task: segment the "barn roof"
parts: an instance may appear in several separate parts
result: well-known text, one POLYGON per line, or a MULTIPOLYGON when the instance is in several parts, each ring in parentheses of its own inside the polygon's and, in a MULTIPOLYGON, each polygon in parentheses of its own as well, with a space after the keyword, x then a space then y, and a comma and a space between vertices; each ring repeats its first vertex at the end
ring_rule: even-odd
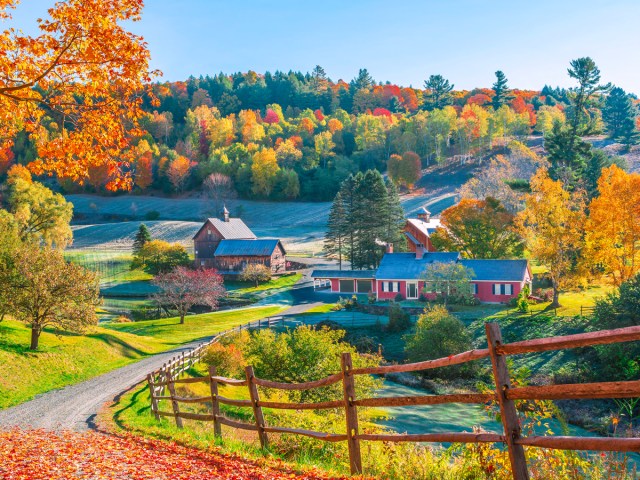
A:
POLYGON ((438 227, 441 227, 441 223, 440 219, 435 219, 433 218, 426 222, 424 220, 415 218, 410 218, 412 219, 407 219, 407 223, 413 225, 416 229, 424 234, 428 237, 435 232, 438 227))
POLYGON ((511 260, 495 259, 466 259, 459 262, 463 265, 473 270, 474 274, 473 280, 482 281, 523 281, 528 270, 528 261, 524 259, 511 260))
POLYGON ((271 256, 279 243, 284 253, 284 249, 278 239, 225 239, 221 240, 214 254, 215 257, 226 256, 271 256))
POLYGON ((429 264, 436 262, 448 263, 457 261, 461 255, 457 252, 424 252, 422 259, 417 259, 415 253, 393 253, 385 254, 376 273, 376 278, 383 280, 412 280, 421 278, 425 270, 429 264))
POLYGON ((371 279, 375 278, 376 270, 313 270, 311 274, 311 278, 320 278, 324 279, 331 278, 343 278, 366 279, 371 279))
POLYGON ((217 218, 209 218, 193 237, 196 238, 209 222, 215 227, 224 239, 256 239, 256 236, 240 218, 229 218, 229 221, 225 221, 217 218))

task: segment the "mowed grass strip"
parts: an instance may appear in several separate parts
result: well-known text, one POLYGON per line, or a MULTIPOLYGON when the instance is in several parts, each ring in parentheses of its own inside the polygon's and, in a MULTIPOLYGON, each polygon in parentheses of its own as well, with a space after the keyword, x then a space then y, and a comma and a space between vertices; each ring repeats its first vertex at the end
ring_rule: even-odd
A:
POLYGON ((108 323, 92 328, 84 334, 73 334, 47 329, 42 333, 39 351, 29 351, 30 331, 26 325, 9 319, 0 322, 0 410, 29 400, 38 394, 80 382, 123 366, 149 355, 172 349, 181 344, 210 336, 243 323, 274 315, 283 309, 271 306, 188 316, 184 325, 180 325, 177 317, 158 320, 129 323, 108 323))

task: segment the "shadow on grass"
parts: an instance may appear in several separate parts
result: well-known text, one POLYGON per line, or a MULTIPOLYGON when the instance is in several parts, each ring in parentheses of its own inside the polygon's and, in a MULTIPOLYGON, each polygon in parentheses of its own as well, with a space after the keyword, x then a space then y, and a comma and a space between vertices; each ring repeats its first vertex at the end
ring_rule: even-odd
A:
POLYGON ((105 333, 101 333, 99 334, 91 334, 85 335, 89 338, 92 338, 103 342, 112 347, 119 347, 123 355, 127 358, 133 359, 149 355, 150 353, 135 347, 119 338, 113 335, 105 333))

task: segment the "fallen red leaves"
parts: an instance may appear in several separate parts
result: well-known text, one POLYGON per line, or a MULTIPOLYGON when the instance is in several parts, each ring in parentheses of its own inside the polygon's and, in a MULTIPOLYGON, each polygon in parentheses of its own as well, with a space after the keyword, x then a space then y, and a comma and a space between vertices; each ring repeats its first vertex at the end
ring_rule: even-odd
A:
POLYGON ((111 480, 184 479, 222 479, 245 480, 297 478, 311 480, 320 480, 328 477, 313 473, 302 474, 287 470, 261 466, 228 455, 208 453, 161 441, 147 439, 130 435, 119 436, 94 432, 83 433, 69 432, 49 432, 41 430, 21 430, 0 431, 0 478, 8 480, 107 479, 111 480))

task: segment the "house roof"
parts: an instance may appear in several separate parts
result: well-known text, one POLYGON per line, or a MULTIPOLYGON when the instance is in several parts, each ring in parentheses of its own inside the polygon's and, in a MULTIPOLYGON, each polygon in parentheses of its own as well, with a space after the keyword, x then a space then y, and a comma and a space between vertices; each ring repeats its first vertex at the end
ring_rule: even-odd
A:
POLYGON ((284 253, 284 249, 278 239, 225 239, 221 240, 214 254, 215 257, 226 256, 271 256, 279 243, 284 253))
POLYGON ((257 239, 255 235, 240 218, 229 218, 229 221, 225 221, 217 218, 209 218, 193 237, 196 238, 209 222, 212 224, 224 239, 257 239))
POLYGON ((404 234, 407 238, 410 241, 416 246, 420 244, 422 242, 419 242, 410 232, 406 232, 405 230, 404 234))
POLYGON ((311 274, 311 278, 320 278, 324 279, 329 278, 342 278, 365 279, 371 279, 375 278, 376 270, 313 270, 311 274))
POLYGON ((524 259, 511 260, 493 259, 466 259, 459 262, 463 265, 473 270, 474 274, 473 280, 484 281, 523 281, 528 270, 528 261, 524 259))
POLYGON ((455 262, 459 259, 460 255, 458 252, 424 252, 422 259, 417 259, 415 253, 393 253, 385 254, 376 273, 376 278, 383 280, 405 280, 420 279, 428 265, 435 262, 440 262, 444 263, 455 262))
POLYGON ((433 218, 426 222, 424 220, 415 218, 410 218, 412 219, 407 219, 407 223, 412 225, 419 231, 424 234, 428 237, 435 232, 436 229, 441 226, 441 219, 433 218))

